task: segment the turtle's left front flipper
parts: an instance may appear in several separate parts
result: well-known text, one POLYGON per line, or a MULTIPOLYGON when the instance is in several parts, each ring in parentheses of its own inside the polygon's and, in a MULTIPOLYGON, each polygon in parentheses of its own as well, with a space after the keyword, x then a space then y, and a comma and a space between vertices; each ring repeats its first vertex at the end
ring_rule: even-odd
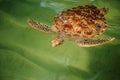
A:
POLYGON ((36 21, 32 19, 29 19, 28 22, 29 25, 35 29, 41 31, 41 32, 50 33, 54 33, 54 32, 51 28, 46 25, 36 21))
POLYGON ((103 39, 94 39, 96 40, 92 39, 86 39, 77 41, 77 44, 81 47, 90 47, 99 45, 104 44, 105 44, 114 40, 116 38, 107 38, 103 39))

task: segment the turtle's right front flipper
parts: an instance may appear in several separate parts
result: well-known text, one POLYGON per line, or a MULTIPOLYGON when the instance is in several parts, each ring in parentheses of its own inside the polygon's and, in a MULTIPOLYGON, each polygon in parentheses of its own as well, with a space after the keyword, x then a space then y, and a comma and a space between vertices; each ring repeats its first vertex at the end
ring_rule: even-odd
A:
POLYGON ((91 47, 103 44, 105 44, 114 40, 116 38, 112 37, 114 38, 110 38, 98 39, 87 39, 76 41, 78 45, 78 46, 83 47, 91 47))
POLYGON ((52 29, 46 25, 36 21, 32 19, 29 19, 28 22, 29 25, 33 27, 33 28, 42 32, 49 33, 54 33, 54 31, 52 31, 52 29))

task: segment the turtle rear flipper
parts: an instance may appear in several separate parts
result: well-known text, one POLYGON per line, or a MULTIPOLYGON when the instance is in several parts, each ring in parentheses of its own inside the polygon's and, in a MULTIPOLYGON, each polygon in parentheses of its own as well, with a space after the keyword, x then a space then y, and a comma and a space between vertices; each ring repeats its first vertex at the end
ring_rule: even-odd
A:
POLYGON ((54 33, 54 32, 51 28, 46 25, 36 21, 32 19, 29 19, 28 22, 28 24, 37 30, 42 31, 40 32, 50 33, 54 33))
POLYGON ((107 38, 103 39, 94 39, 96 40, 90 39, 86 39, 79 41, 77 41, 77 44, 81 47, 90 47, 99 45, 107 43, 112 41, 116 38, 107 38))

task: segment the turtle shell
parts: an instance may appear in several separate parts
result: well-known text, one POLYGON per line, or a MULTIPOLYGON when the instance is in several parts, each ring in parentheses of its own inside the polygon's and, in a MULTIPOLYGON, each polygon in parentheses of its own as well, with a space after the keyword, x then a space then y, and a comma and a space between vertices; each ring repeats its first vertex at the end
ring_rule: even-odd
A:
POLYGON ((106 20, 104 14, 105 16, 105 12, 104 12, 105 10, 97 8, 96 6, 92 5, 86 5, 82 6, 74 7, 74 8, 63 11, 55 16, 54 19, 52 28, 57 32, 64 32, 67 36, 77 38, 91 38, 99 35, 103 33, 107 26, 106 20))

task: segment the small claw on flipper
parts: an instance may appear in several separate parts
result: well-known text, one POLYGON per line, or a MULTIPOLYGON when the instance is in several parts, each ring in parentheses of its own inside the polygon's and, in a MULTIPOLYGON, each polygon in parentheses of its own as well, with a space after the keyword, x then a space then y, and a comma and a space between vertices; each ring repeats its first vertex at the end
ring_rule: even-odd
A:
POLYGON ((116 38, 107 38, 103 39, 94 39, 96 40, 92 39, 86 39, 79 41, 77 41, 78 46, 83 47, 91 47, 103 44, 105 44, 114 40, 116 38))
POLYGON ((42 32, 49 33, 53 33, 55 32, 51 30, 51 28, 46 25, 36 21, 32 19, 28 19, 28 24, 35 29, 38 30, 42 32))

